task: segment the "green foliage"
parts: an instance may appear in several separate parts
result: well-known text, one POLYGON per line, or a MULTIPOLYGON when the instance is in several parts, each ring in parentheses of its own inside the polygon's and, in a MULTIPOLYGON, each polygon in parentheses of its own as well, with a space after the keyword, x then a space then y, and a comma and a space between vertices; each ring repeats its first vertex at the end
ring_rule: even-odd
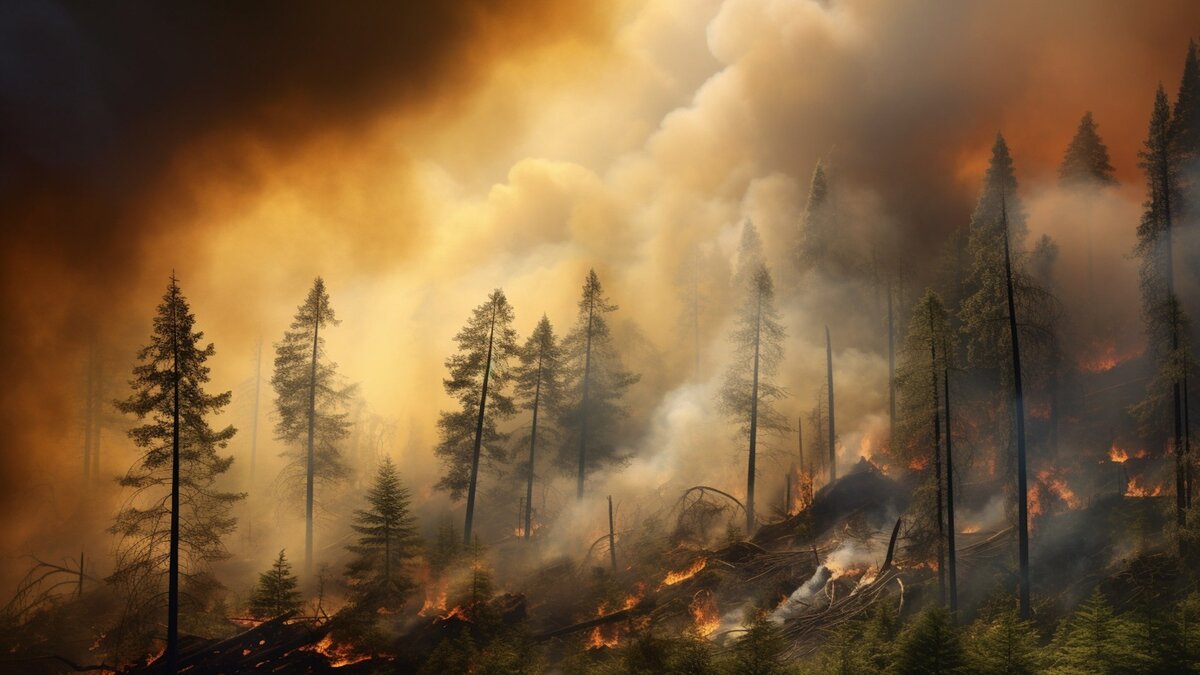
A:
POLYGON ((1127 620, 1117 616, 1097 589, 1088 600, 1078 608, 1070 618, 1061 623, 1045 653, 1049 668, 1047 672, 1059 675, 1080 675, 1100 673, 1120 673, 1137 672, 1142 661, 1132 636, 1135 629, 1127 620))
POLYGON ((1097 184, 1116 184, 1107 148, 1100 137, 1091 112, 1085 113, 1080 122, 1075 135, 1066 150, 1059 172, 1059 180, 1062 185, 1097 184))
POLYGON ((298 580, 291 571, 291 564, 286 560, 285 551, 281 549, 270 570, 260 574, 258 583, 252 591, 250 601, 250 611, 252 616, 264 619, 269 619, 300 608, 302 604, 301 594, 298 589, 298 580))
POLYGON ((892 671, 900 675, 914 674, 957 673, 968 673, 966 656, 959 631, 948 611, 941 607, 932 607, 923 611, 903 632, 899 637, 892 671))
POLYGON ((344 383, 337 373, 337 365, 326 358, 324 330, 339 325, 323 280, 318 276, 281 341, 275 344, 276 353, 271 383, 276 395, 275 438, 289 446, 283 455, 287 461, 280 474, 280 484, 289 499, 296 503, 305 498, 308 478, 308 449, 310 422, 312 430, 313 455, 312 468, 315 493, 324 492, 319 486, 332 486, 347 479, 348 470, 337 444, 349 434, 348 408, 356 387, 344 383))
POLYGON ((420 541, 415 520, 410 510, 411 497, 408 490, 401 482, 397 471, 390 458, 385 458, 379 467, 373 483, 366 496, 368 509, 356 511, 353 529, 358 535, 357 542, 347 547, 356 557, 347 565, 347 579, 354 603, 376 609, 383 608, 394 611, 402 607, 414 586, 409 569, 420 548, 420 541))
POLYGON ((446 393, 458 402, 458 409, 441 413, 438 424, 440 440, 435 452, 442 461, 444 472, 436 488, 448 491, 453 499, 462 499, 471 488, 471 476, 476 442, 480 447, 480 459, 493 467, 502 464, 508 456, 506 444, 509 435, 498 430, 497 423, 512 416, 516 410, 512 400, 504 391, 513 374, 508 363, 517 353, 516 334, 512 326, 514 312, 502 290, 496 288, 484 303, 474 309, 467 323, 455 337, 458 350, 444 361, 449 375, 443 382, 446 393), (481 436, 477 439, 478 424, 485 372, 489 381, 481 436))
POLYGON ((776 675, 788 672, 784 662, 784 657, 788 644, 777 625, 770 620, 765 612, 760 612, 749 623, 744 634, 734 641, 730 648, 726 666, 729 671, 743 675, 776 675))
POLYGON ((562 343, 565 359, 564 404, 559 416, 559 425, 565 432, 558 459, 559 465, 569 473, 576 474, 582 468, 582 477, 603 466, 623 463, 627 458, 618 454, 618 440, 622 422, 628 414, 621 400, 629 386, 637 382, 640 377, 625 370, 613 343, 607 316, 618 309, 604 295, 598 276, 592 269, 586 277, 579 303, 576 323, 562 343))
POLYGON ((426 553, 426 558, 433 576, 440 578, 448 568, 460 558, 463 552, 462 537, 459 533, 452 518, 446 513, 439 522, 435 539, 433 545, 426 553))
POLYGON ((992 616, 975 622, 967 632, 966 649, 972 672, 982 675, 1022 675, 1042 672, 1044 664, 1039 645, 1039 637, 1033 622, 1019 618, 1015 607, 1009 606, 1001 609, 992 616))

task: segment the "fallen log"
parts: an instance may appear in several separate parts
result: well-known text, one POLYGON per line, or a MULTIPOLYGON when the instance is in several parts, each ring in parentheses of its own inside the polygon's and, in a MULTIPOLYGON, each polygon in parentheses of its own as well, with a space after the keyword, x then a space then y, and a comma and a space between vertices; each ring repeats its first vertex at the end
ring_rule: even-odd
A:
POLYGON ((532 636, 532 640, 539 642, 609 624, 632 618, 636 616, 652 612, 657 604, 655 596, 648 596, 641 599, 635 606, 568 626, 532 636))

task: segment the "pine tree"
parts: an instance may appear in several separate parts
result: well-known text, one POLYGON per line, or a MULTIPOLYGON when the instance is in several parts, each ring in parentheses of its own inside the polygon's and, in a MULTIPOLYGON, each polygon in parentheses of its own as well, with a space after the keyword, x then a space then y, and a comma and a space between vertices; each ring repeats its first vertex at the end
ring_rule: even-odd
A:
POLYGON ((167 585, 168 638, 167 661, 172 664, 177 655, 181 576, 199 579, 209 563, 228 557, 222 539, 236 528, 236 520, 231 514, 232 506, 245 495, 219 491, 214 484, 231 466, 233 458, 218 455, 237 431, 231 426, 216 431, 209 426, 209 418, 218 415, 229 402, 231 393, 209 394, 203 389, 211 377, 207 361, 216 353, 212 343, 202 347, 203 332, 195 330, 195 318, 173 275, 154 319, 151 340, 138 351, 129 397, 115 403, 121 412, 135 416, 141 424, 129 430, 128 435, 143 453, 118 483, 132 490, 109 530, 118 536, 116 569, 109 579, 127 593, 129 611, 117 631, 123 634, 153 630, 153 625, 137 624, 155 618, 146 613, 161 609, 162 586, 167 585))
POLYGON ((799 249, 797 259, 802 270, 827 267, 831 261, 833 242, 838 238, 836 216, 826 170, 819 160, 814 169, 810 185, 806 209, 801 224, 799 249))
POLYGON ((745 675, 781 675, 787 671, 782 658, 789 644, 777 625, 770 621, 765 613, 760 613, 751 620, 743 634, 733 644, 729 651, 729 671, 745 675))
POLYGON ((566 368, 563 388, 566 394, 563 408, 559 416, 560 426, 567 434, 558 459, 564 468, 574 468, 577 478, 577 499, 582 499, 586 475, 601 466, 621 463, 626 459, 617 454, 617 440, 621 423, 627 414, 621 401, 628 388, 640 378, 624 369, 612 341, 607 315, 618 309, 604 295, 599 279, 594 270, 590 270, 583 285, 576 324, 563 341, 566 368))
MULTIPOLYGON (((1171 117, 1171 134, 1172 152, 1180 173, 1182 191, 1186 194, 1191 194, 1186 188, 1195 184, 1200 167, 1200 58, 1195 41, 1191 39, 1189 43, 1176 101, 1171 117)), ((1200 205, 1188 203, 1183 205, 1193 218, 1197 215, 1196 210, 1200 205)))
POLYGON ((961 637, 948 611, 942 607, 930 607, 922 612, 900 636, 893 671, 899 675, 918 674, 961 673, 968 672, 966 659, 961 637))
POLYGON ((755 524, 755 483, 759 432, 777 433, 789 431, 783 415, 775 408, 775 402, 785 397, 784 390, 772 382, 782 359, 782 342, 785 336, 774 305, 774 286, 766 265, 760 262, 757 271, 744 281, 735 325, 729 340, 734 344, 734 353, 720 392, 720 403, 723 411, 739 424, 739 435, 745 438, 748 448, 747 488, 746 499, 747 534, 752 534, 755 524))
POLYGON ((291 564, 286 560, 285 551, 281 549, 270 570, 260 574, 258 583, 251 593, 250 610, 252 616, 262 619, 269 619, 299 609, 303 603, 298 588, 298 580, 291 570, 291 564))
POLYGON ((1086 112, 1080 122, 1075 135, 1065 151, 1064 157, 1059 169, 1059 182, 1063 185, 1075 185, 1088 183, 1105 184, 1116 184, 1107 148, 1100 137, 1091 112, 1086 112))
POLYGON ((1086 602, 1079 606, 1071 617, 1061 623, 1051 644, 1047 647, 1046 656, 1050 663, 1049 673, 1060 675, 1083 675, 1095 673, 1113 673, 1146 672, 1140 668, 1141 659, 1131 639, 1135 629, 1122 618, 1116 615, 1097 589, 1086 602))
POLYGON ((553 415, 562 404, 562 374, 563 354, 548 318, 544 315, 519 352, 520 362, 514 373, 514 385, 515 395, 520 407, 531 412, 528 461, 525 466, 526 480, 525 506, 523 535, 527 540, 532 537, 533 486, 536 474, 537 445, 540 422, 543 426, 542 433, 546 433, 544 415, 539 418, 539 413, 547 412, 553 415))
POLYGON ((349 473, 337 444, 349 434, 348 415, 345 411, 355 389, 343 384, 337 374, 336 364, 326 359, 323 329, 338 325, 323 279, 318 276, 281 341, 276 344, 275 368, 271 383, 276 393, 276 439, 292 447, 284 453, 287 463, 280 475, 280 483, 294 499, 303 494, 305 514, 305 571, 312 573, 314 514, 318 482, 322 492, 347 478, 349 473))
POLYGON ((475 308, 466 325, 455 337, 459 351, 444 361, 450 375, 443 382, 446 393, 459 402, 459 410, 442 412, 438 423, 441 440, 435 451, 443 463, 444 473, 436 487, 450 493, 455 500, 466 498, 464 543, 469 544, 472 534, 478 479, 481 459, 495 465, 503 462, 507 455, 505 444, 509 435, 498 430, 497 423, 515 414, 514 403, 504 390, 512 376, 508 361, 517 354, 516 334, 512 327, 514 312, 502 290, 496 288, 484 303, 475 308))
POLYGON ((402 482, 389 456, 384 458, 366 495, 368 509, 356 511, 352 528, 358 535, 356 543, 347 547, 356 557, 347 565, 347 578, 355 602, 360 608, 368 605, 374 609, 385 608, 393 611, 401 608, 415 585, 411 578, 409 568, 420 547, 420 541, 415 520, 410 511, 411 495, 402 482))
POLYGON ((1179 201, 1178 167, 1171 149, 1171 122, 1167 97, 1160 85, 1156 95, 1147 139, 1139 155, 1140 165, 1147 177, 1148 196, 1138 234, 1137 254, 1141 257, 1140 278, 1143 310, 1150 349, 1158 364, 1158 372, 1148 385, 1146 397, 1132 409, 1143 429, 1159 440, 1170 438, 1176 459, 1176 523, 1183 526, 1186 510, 1184 480, 1182 401, 1181 381, 1187 354, 1187 320, 1175 291, 1173 251, 1174 207, 1179 201))
POLYGON ((463 551, 462 540, 455 527, 452 519, 447 515, 440 520, 433 546, 427 553, 427 560, 432 574, 439 578, 458 560, 463 551))
POLYGON ((1039 646, 1039 636, 1032 621, 1020 619, 1015 607, 1007 607, 988 619, 981 619, 973 626, 966 643, 971 672, 983 675, 1031 675, 1042 672, 1045 666, 1039 646))

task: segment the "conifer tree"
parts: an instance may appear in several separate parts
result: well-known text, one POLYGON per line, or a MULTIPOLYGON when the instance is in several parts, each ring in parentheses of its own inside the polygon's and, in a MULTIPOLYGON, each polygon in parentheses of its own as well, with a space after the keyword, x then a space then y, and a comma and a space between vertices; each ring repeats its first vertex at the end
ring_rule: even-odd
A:
POLYGON ((1059 170, 1059 182, 1063 185, 1075 185, 1088 183, 1105 184, 1115 184, 1115 180, 1107 148, 1100 137, 1091 112, 1086 112, 1080 122, 1075 135, 1067 148, 1059 170))
POLYGON ((612 341, 607 315, 619 308, 605 297, 598 277, 594 270, 590 270, 584 282, 575 326, 563 341, 565 402, 559 416, 560 424, 566 435, 560 454, 560 464, 565 468, 574 468, 577 479, 577 499, 582 499, 586 475, 600 466, 623 462, 625 458, 617 454, 616 444, 621 423, 627 414, 622 404, 622 398, 629 386, 637 382, 640 377, 625 370, 612 341))
POLYGON ((321 486, 322 492, 347 478, 349 473, 337 444, 349 434, 349 423, 346 408, 354 392, 354 387, 344 385, 336 373, 336 364, 326 358, 324 329, 338 325, 323 279, 318 276, 281 341, 275 344, 276 353, 271 383, 276 393, 276 439, 290 446, 284 454, 287 462, 278 479, 291 498, 303 496, 305 517, 305 571, 311 574, 313 566, 313 536, 317 486, 321 486))
POLYGON ((781 675, 787 671, 784 662, 784 654, 788 646, 787 639, 780 633, 780 628, 769 619, 765 613, 759 613, 749 623, 745 631, 733 644, 729 650, 729 671, 745 675, 781 675))
POLYGON ((995 616, 977 621, 972 627, 966 645, 971 672, 983 675, 1032 675, 1043 672, 1045 666, 1039 646, 1039 636, 1032 621, 1020 619, 1014 606, 998 611, 995 616))
POLYGON ((494 464, 502 463, 507 455, 505 445, 508 435, 499 431, 497 423, 515 414, 515 405, 505 389, 513 374, 509 368, 509 360, 517 354, 516 334, 512 326, 514 312, 502 290, 496 288, 484 303, 474 309, 467 323, 454 338, 459 350, 444 361, 450 375, 443 382, 446 393, 458 401, 459 410, 442 412, 438 423, 441 440, 435 451, 443 463, 444 473, 437 486, 456 499, 466 498, 464 544, 469 544, 472 534, 477 489, 481 460, 494 464))
POLYGON ((1050 665, 1048 672, 1058 674, 1149 672, 1140 668, 1141 660, 1132 639, 1135 630, 1121 617, 1117 616, 1097 589, 1086 602, 1079 606, 1070 618, 1062 622, 1046 652, 1050 665))
POLYGON ((527 540, 532 537, 533 486, 536 474, 537 445, 540 421, 545 434, 545 416, 538 417, 541 412, 555 413, 561 405, 563 392, 561 388, 563 353, 548 318, 544 315, 519 352, 520 363, 514 372, 514 388, 516 398, 520 407, 531 412, 528 460, 525 467, 526 475, 526 485, 523 535, 527 540))
POLYGON ((281 549, 270 570, 260 574, 258 583, 252 591, 250 602, 251 615, 261 619, 269 619, 299 609, 303 603, 298 588, 298 580, 291 570, 291 565, 286 558, 285 551, 281 549))
POLYGON ((198 580, 209 563, 229 556, 221 540, 235 529, 236 519, 230 514, 234 503, 245 495, 219 491, 215 481, 230 469, 232 458, 218 455, 237 431, 231 426, 215 431, 208 422, 229 403, 231 393, 208 394, 204 388, 211 378, 207 361, 216 353, 212 344, 202 345, 204 333, 195 329, 195 318, 173 275, 155 315, 150 341, 138 350, 129 397, 115 404, 121 412, 135 416, 140 424, 127 432, 142 454, 118 483, 131 490, 110 531, 118 536, 116 568, 109 579, 127 593, 129 610, 117 631, 123 634, 151 630, 154 624, 138 623, 156 618, 149 614, 161 609, 163 585, 167 586, 167 663, 172 666, 177 658, 181 576, 198 580))
POLYGON ((826 171, 822 162, 818 161, 814 169, 810 185, 806 209, 801 223, 798 262, 801 269, 806 270, 828 266, 832 252, 832 245, 838 236, 835 210, 826 171))
MULTIPOLYGON (((1200 170, 1200 57, 1197 53, 1197 44, 1192 39, 1189 43, 1180 84, 1174 108, 1171 117, 1171 134, 1172 153, 1180 172, 1179 178, 1182 191, 1186 194, 1192 194, 1187 189, 1196 183, 1200 170)), ((1182 205, 1190 217, 1195 218, 1200 204, 1186 203, 1182 205)))
POLYGON ((347 577, 355 603, 360 607, 399 609, 415 586, 408 568, 421 547, 415 520, 410 510, 411 498, 409 491, 403 484, 390 457, 385 457, 378 469, 372 485, 366 493, 367 508, 356 511, 352 528, 358 535, 356 543, 347 547, 355 556, 347 566, 347 577))
POLYGON ((925 609, 900 636, 893 671, 901 675, 915 674, 960 673, 968 672, 965 653, 961 637, 948 611, 944 607, 936 606, 925 609))
POLYGON ((772 382, 782 359, 782 342, 785 336, 774 305, 774 286, 766 265, 760 262, 756 273, 744 281, 735 325, 730 339, 734 347, 733 358, 726 373, 720 395, 721 408, 739 425, 739 434, 745 438, 748 448, 747 486, 745 507, 747 520, 747 534, 752 533, 755 525, 755 487, 759 431, 771 433, 787 432, 788 426, 785 417, 775 408, 775 402, 785 397, 785 391, 772 382))

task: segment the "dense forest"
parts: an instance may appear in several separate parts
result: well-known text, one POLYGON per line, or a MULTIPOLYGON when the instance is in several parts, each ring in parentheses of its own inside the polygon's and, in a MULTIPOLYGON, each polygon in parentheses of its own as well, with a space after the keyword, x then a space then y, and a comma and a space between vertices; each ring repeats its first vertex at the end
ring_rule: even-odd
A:
MULTIPOLYGON (((669 217, 716 211, 716 227, 638 243, 613 230, 583 254, 544 244, 520 282, 472 231, 461 232, 453 258, 472 270, 469 295, 431 269, 417 308, 394 320, 401 294, 367 295, 361 279, 315 255, 303 284, 280 274, 286 312, 252 317, 259 300, 216 293, 186 265, 186 251, 153 260, 153 294, 141 293, 120 320, 80 322, 71 334, 83 347, 61 355, 65 404, 52 410, 56 444, 70 463, 5 563, 0 611, 0 672, 234 673, 1200 673, 1200 456, 1193 454, 1190 389, 1197 390, 1194 316, 1200 316, 1200 56, 1194 42, 1169 45, 1181 78, 1138 103, 1143 127, 1114 130, 1100 113, 1079 111, 1051 178, 1021 171, 1028 137, 1019 127, 974 134, 969 144, 988 150, 961 177, 974 201, 945 228, 912 233, 890 221, 848 151, 830 148, 800 174, 774 173, 738 193, 734 210, 690 204, 669 217), (403 373, 373 361, 377 341, 407 357, 403 373), (1109 133, 1138 136, 1137 156, 1110 154, 1109 133), (243 329, 227 350, 209 324, 230 326, 233 314, 243 329), (414 392, 407 410, 386 403, 392 386, 414 392), (614 263, 608 255, 651 259, 650 271, 614 263), (1140 215, 1122 205, 1126 193, 1140 196, 1140 215), (452 316, 452 329, 421 318, 452 316)), ((614 215, 603 207, 579 208, 567 229, 614 215)), ((505 235, 532 249, 535 234, 511 223, 505 235)))

